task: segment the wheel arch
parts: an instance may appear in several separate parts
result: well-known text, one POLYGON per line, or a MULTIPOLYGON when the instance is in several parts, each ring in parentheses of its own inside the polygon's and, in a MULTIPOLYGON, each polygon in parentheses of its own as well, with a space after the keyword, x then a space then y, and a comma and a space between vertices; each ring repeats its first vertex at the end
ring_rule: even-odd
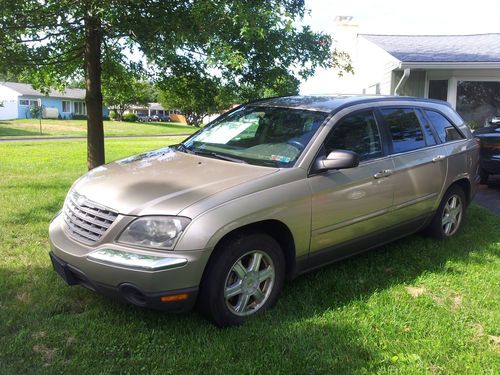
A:
POLYGON ((208 265, 216 254, 223 248, 224 244, 238 236, 243 236, 256 233, 261 233, 266 234, 275 239, 278 243, 283 253, 285 260, 285 272, 287 279, 291 279, 295 277, 297 272, 296 265, 296 251, 294 238, 292 233, 286 224, 278 220, 270 219, 247 224, 234 229, 227 233, 218 240, 208 260, 208 265))
POLYGON ((454 186, 459 186, 464 192, 466 199, 466 205, 469 205, 472 200, 472 195, 471 197, 472 192, 472 188, 471 183, 469 179, 465 177, 462 177, 452 182, 446 191, 447 191, 454 186))

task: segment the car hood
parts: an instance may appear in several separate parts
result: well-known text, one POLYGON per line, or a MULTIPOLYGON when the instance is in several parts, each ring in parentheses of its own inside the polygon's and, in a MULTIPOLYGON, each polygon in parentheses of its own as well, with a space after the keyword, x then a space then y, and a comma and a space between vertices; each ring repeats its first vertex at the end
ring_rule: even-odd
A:
POLYGON ((176 215, 184 209, 197 202, 212 195, 248 181, 252 181, 256 179, 275 172, 279 169, 232 162, 193 155, 175 151, 169 147, 132 156, 94 169, 82 177, 74 184, 73 189, 79 194, 92 201, 125 215, 152 215, 157 214, 176 215))

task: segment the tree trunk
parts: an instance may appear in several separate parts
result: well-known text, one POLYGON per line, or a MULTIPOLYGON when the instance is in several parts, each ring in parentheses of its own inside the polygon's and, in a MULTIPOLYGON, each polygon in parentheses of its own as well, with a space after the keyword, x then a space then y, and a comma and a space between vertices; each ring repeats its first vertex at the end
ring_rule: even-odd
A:
POLYGON ((101 48, 102 36, 101 23, 98 17, 87 15, 85 18, 85 71, 87 118, 87 165, 89 170, 99 166, 105 163, 104 138, 102 108, 103 104, 103 100, 101 88, 101 48))
POLYGON ((119 111, 119 115, 120 121, 123 121, 123 117, 125 109, 124 110, 123 106, 118 107, 120 108, 119 111))

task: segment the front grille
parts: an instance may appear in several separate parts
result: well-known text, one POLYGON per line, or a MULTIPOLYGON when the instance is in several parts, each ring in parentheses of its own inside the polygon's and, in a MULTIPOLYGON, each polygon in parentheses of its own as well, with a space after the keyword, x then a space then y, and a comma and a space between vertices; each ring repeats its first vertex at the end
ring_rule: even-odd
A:
POLYGON ((87 199, 83 196, 73 191, 69 193, 64 205, 63 216, 68 234, 75 239, 91 244, 97 242, 112 224, 119 214, 87 199))

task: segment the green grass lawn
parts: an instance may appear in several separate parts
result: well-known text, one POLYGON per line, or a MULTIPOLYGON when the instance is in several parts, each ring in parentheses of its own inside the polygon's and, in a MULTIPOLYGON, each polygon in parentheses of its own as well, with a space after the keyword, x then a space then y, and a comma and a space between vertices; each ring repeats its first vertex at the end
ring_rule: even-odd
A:
MULTIPOLYGON (((79 373, 234 374, 344 374, 391 373, 400 374, 500 374, 500 218, 472 204, 467 213, 465 227, 456 238, 441 242, 416 235, 306 275, 288 283, 276 307, 267 313, 238 328, 219 330, 195 313, 173 315, 116 303, 80 287, 67 287, 51 268, 48 253, 47 228, 52 215, 61 208, 66 193, 72 182, 86 170, 85 142, 79 141, 23 142, 0 145, 0 374, 36 373, 79 373)), ((176 139, 115 139, 106 141, 108 161, 173 143, 176 139)))
MULTIPOLYGON (((42 119, 42 136, 40 132, 39 120, 34 119, 0 120, 0 137, 9 137, 68 136, 86 136, 86 131, 87 125, 86 120, 64 120, 42 119)), ((173 134, 190 134, 199 129, 197 128, 179 123, 159 123, 155 122, 143 123, 138 123, 111 121, 104 121, 104 130, 106 136, 130 135, 150 135, 173 134)))

